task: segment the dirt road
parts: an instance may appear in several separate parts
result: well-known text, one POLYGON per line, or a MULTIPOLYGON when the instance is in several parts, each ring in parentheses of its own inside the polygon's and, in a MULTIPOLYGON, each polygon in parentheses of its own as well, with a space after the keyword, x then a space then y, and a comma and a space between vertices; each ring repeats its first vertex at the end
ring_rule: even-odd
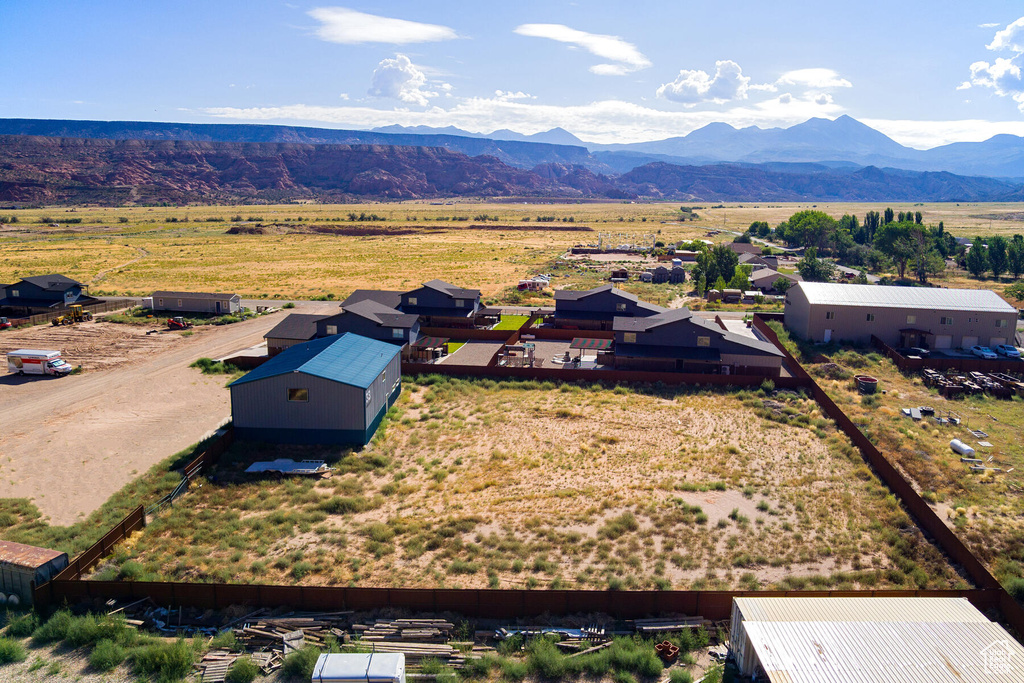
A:
MULTIPOLYGON (((111 352, 114 342, 100 344, 107 347, 104 363, 69 357, 70 362, 98 368, 65 378, 0 376, 0 497, 26 497, 32 499, 52 524, 67 525, 92 512, 124 485, 156 463, 194 443, 230 416, 230 401, 225 376, 206 376, 187 366, 198 357, 222 357, 262 341, 263 335, 283 318, 284 312, 226 326, 197 328, 192 337, 170 334, 137 337, 138 331, 107 323, 86 324, 77 329, 60 328, 8 331, 0 335, 3 348, 25 348, 24 342, 47 341, 47 336, 64 330, 69 340, 65 347, 97 335, 122 336, 138 344, 111 352), (102 332, 101 327, 121 329, 102 332)), ((337 303, 310 304, 295 309, 305 313, 337 311, 337 303)), ((63 348, 58 342, 46 348, 63 348)))

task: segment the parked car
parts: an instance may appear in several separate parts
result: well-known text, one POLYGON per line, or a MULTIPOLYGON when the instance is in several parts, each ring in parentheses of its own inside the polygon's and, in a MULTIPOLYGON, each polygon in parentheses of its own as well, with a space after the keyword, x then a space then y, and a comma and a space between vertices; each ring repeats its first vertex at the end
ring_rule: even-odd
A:
POLYGON ((900 352, 905 356, 914 356, 922 358, 928 358, 930 355, 930 350, 920 347, 910 347, 912 348, 901 349, 900 352))
POLYGON ((976 356, 985 359, 997 359, 997 354, 987 347, 978 345, 975 345, 970 348, 971 353, 976 356))
POLYGON ((1010 358, 1021 358, 1021 352, 1017 347, 1006 344, 996 345, 994 350, 1000 355, 1010 358))

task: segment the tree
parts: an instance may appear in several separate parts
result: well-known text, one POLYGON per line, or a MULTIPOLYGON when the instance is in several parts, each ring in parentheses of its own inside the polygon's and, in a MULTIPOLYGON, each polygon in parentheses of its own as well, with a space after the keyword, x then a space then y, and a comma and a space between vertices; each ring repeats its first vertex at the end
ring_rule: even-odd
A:
POLYGON ((694 270, 694 277, 704 274, 706 282, 716 282, 720 277, 725 283, 733 278, 738 261, 738 255, 725 245, 716 245, 714 248, 701 250, 696 257, 696 266, 694 270))
POLYGON ((914 214, 914 222, 919 225, 923 225, 923 216, 922 212, 918 211, 914 214))
POLYGON ((989 267, 986 247, 980 238, 976 238, 966 256, 966 266, 970 273, 976 278, 982 278, 989 267))
POLYGON ((869 284, 869 280, 868 280, 867 276, 863 270, 859 270, 857 276, 854 278, 853 283, 858 284, 869 284))
POLYGON ((829 261, 817 258, 817 248, 811 247, 806 250, 804 258, 797 265, 797 270, 805 281, 814 282, 827 282, 834 276, 835 270, 835 266, 829 261))
POLYGON ((700 273, 696 281, 697 283, 697 289, 696 289, 698 297, 703 297, 705 293, 706 287, 706 276, 702 273, 700 273))
POLYGON ((880 214, 876 211, 869 211, 865 216, 862 230, 860 234, 861 238, 856 240, 862 244, 869 244, 873 239, 875 233, 880 226, 881 222, 880 214))
POLYGON ((752 271, 753 267, 748 265, 741 265, 736 267, 734 274, 727 286, 732 289, 748 290, 749 286, 749 277, 752 271))
POLYGON ((787 278, 783 277, 778 277, 772 284, 772 288, 777 292, 783 294, 793 285, 792 281, 787 278))
POLYGON ((1024 301, 1024 282, 1018 282, 1006 288, 1004 291, 1005 295, 1012 296, 1017 301, 1024 301))
POLYGON ((1007 250, 1008 264, 1008 271, 1013 274, 1015 279, 1020 277, 1024 272, 1024 235, 1016 234, 1010 242, 1007 250))
POLYGON ((912 233, 913 223, 901 222, 883 224, 876 233, 874 243, 875 247, 889 258, 896 267, 899 278, 903 280, 908 263, 916 252, 916 245, 912 233))
POLYGON ((751 235, 749 231, 747 231, 734 238, 733 243, 751 243, 751 235))
POLYGON ((839 225, 837 221, 823 211, 805 210, 791 216, 786 223, 784 238, 788 244, 822 249, 835 248, 837 244, 837 233, 839 225))
POLYGON ((884 212, 883 225, 888 224, 894 222, 894 211, 890 208, 887 207, 884 212))
POLYGON ((723 277, 719 276, 715 282, 713 288, 720 292, 727 288, 727 284, 723 277))
POLYGON ((1008 266, 1007 241, 1001 236, 992 237, 988 242, 988 252, 989 268, 992 272, 995 279, 997 279, 1008 270, 1008 266))

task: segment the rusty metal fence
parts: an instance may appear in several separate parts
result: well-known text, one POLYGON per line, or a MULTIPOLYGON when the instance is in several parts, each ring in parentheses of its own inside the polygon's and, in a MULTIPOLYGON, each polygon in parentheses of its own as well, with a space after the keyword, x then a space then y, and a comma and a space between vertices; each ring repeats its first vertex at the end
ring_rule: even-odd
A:
POLYGON ((1024 361, 1017 359, 991 359, 987 360, 979 358, 908 358, 873 334, 871 340, 873 346, 881 351, 903 372, 911 372, 929 369, 941 371, 952 370, 963 372, 999 372, 1020 373, 1024 372, 1024 361))

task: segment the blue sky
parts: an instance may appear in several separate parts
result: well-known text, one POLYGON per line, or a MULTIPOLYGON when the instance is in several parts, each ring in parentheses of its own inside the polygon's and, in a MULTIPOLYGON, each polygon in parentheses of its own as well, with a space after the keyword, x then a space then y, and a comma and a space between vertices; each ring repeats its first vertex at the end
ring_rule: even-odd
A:
POLYGON ((1018 1, 870 0, 853 3, 732 1, 691 2, 521 0, 517 2, 418 1, 311 3, 252 0, 94 0, 90 1, 0 0, 0 117, 201 122, 251 122, 365 128, 393 124, 461 127, 479 133, 507 127, 527 134, 560 126, 590 142, 628 142, 682 135, 715 120, 741 126, 788 126, 815 116, 833 118, 846 113, 909 145, 922 148, 959 140, 980 140, 1002 132, 1024 135, 1024 6, 1018 1))

